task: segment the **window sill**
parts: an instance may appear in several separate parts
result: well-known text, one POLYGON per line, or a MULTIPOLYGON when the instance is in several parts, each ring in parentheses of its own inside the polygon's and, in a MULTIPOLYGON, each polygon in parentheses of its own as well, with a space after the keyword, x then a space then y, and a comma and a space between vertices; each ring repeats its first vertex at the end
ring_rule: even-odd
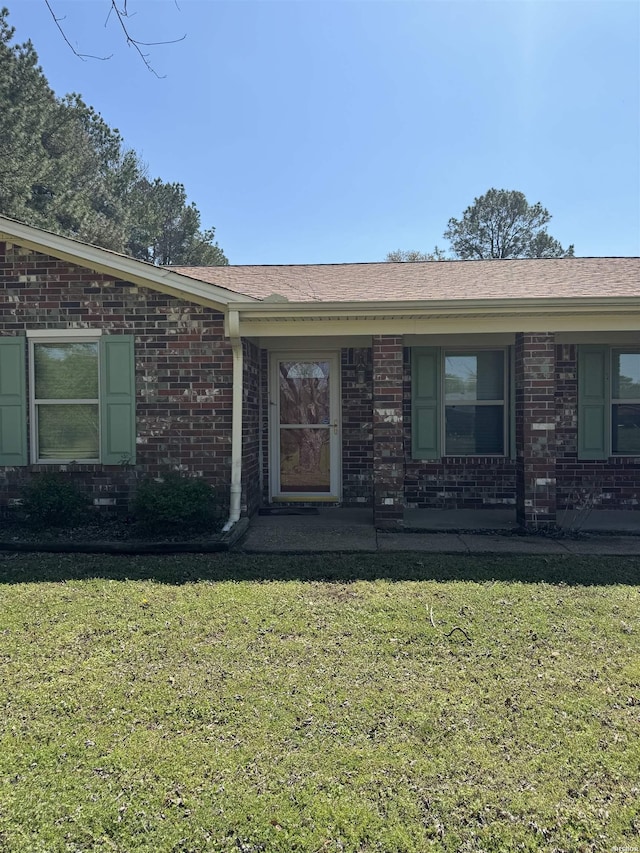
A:
POLYGON ((29 470, 34 473, 44 473, 54 471, 66 472, 73 471, 93 471, 105 467, 100 461, 89 461, 80 463, 76 462, 67 462, 53 461, 51 462, 36 462, 29 465, 29 470))
POLYGON ((485 463, 492 463, 515 462, 515 459, 505 454, 501 455, 489 455, 475 454, 473 455, 451 455, 436 457, 425 458, 415 457, 411 457, 411 462, 416 462, 442 464, 463 464, 470 461, 481 461, 485 463))

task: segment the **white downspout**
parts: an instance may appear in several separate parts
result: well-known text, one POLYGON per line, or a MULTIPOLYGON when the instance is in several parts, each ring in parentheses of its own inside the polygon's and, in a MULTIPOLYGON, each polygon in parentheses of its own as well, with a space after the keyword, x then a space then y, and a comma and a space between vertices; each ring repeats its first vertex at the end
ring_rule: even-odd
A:
POLYGON ((243 395, 243 357, 242 342, 239 329, 239 312, 231 310, 228 315, 228 327, 233 359, 232 398, 232 428, 231 461, 230 508, 229 518, 223 528, 223 532, 227 532, 240 520, 242 483, 242 417, 243 395))

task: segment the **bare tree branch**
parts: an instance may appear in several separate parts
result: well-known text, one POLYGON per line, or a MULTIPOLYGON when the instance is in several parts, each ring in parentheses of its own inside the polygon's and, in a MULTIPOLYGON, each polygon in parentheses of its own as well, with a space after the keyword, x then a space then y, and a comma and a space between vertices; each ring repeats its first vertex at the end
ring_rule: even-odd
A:
POLYGON ((87 58, 91 58, 103 61, 110 59, 112 55, 103 57, 82 53, 77 50, 70 41, 60 23, 66 18, 58 18, 51 7, 49 0, 44 0, 45 3, 52 17, 64 40, 74 54, 84 62, 87 58))
MULTIPOLYGON (((122 6, 118 6, 117 0, 109 0, 110 7, 105 22, 106 27, 113 12, 116 17, 124 34, 127 46, 134 48, 149 71, 161 80, 166 75, 159 75, 149 61, 149 54, 142 51, 142 47, 174 44, 182 41, 186 38, 186 34, 176 39, 147 42, 134 38, 129 31, 128 22, 135 14, 130 13, 128 7, 128 0, 122 0, 122 6)), ((74 54, 84 61, 88 58, 103 60, 111 59, 113 55, 102 57, 80 52, 74 47, 61 24, 64 19, 57 17, 51 5, 49 0, 44 0, 49 11, 64 40, 74 54)))
POLYGON ((135 39, 131 36, 125 23, 125 18, 131 17, 128 12, 127 5, 127 0, 124 0, 123 8, 119 9, 115 0, 110 0, 111 6, 117 17, 125 36, 126 41, 128 46, 133 46, 143 61, 148 70, 161 80, 161 78, 149 62, 149 54, 142 53, 141 46, 149 46, 173 44, 183 41, 186 37, 186 33, 181 37, 177 39, 153 42, 145 42, 135 39))

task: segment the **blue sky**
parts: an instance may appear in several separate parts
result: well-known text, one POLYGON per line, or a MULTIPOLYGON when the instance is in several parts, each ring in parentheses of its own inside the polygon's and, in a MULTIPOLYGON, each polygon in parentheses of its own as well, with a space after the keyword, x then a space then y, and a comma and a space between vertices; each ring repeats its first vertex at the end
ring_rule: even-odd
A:
POLYGON ((633 2, 527 2, 417 2, 358 0, 272 2, 268 0, 128 0, 131 34, 145 42, 187 36, 181 43, 147 48, 160 80, 148 72, 134 51, 126 46, 113 15, 107 22, 108 0, 49 0, 70 39, 82 52, 113 56, 109 61, 79 61, 64 44, 43 0, 6 0, 18 42, 31 38, 55 93, 79 92, 148 164, 150 177, 183 182, 202 214, 203 227, 216 226, 218 241, 233 263, 296 263, 378 261, 395 248, 430 250, 447 246, 442 234, 450 217, 457 216, 490 187, 521 190, 532 203, 540 200, 553 216, 548 231, 564 245, 574 242, 578 256, 640 255, 640 4, 633 2))

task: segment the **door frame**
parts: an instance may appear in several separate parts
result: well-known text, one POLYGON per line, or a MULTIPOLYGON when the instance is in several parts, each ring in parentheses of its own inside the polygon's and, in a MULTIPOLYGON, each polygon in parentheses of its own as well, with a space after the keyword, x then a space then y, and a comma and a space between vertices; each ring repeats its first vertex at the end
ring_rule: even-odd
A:
POLYGON ((303 350, 284 350, 269 351, 268 416, 269 440, 269 500, 275 502, 315 502, 338 503, 342 498, 342 485, 341 374, 340 367, 341 363, 340 350, 307 351, 303 350), (282 360, 291 361, 329 361, 330 380, 329 387, 330 423, 337 423, 337 429, 329 428, 330 478, 330 492, 282 493, 280 489, 280 425, 279 364, 282 360))

